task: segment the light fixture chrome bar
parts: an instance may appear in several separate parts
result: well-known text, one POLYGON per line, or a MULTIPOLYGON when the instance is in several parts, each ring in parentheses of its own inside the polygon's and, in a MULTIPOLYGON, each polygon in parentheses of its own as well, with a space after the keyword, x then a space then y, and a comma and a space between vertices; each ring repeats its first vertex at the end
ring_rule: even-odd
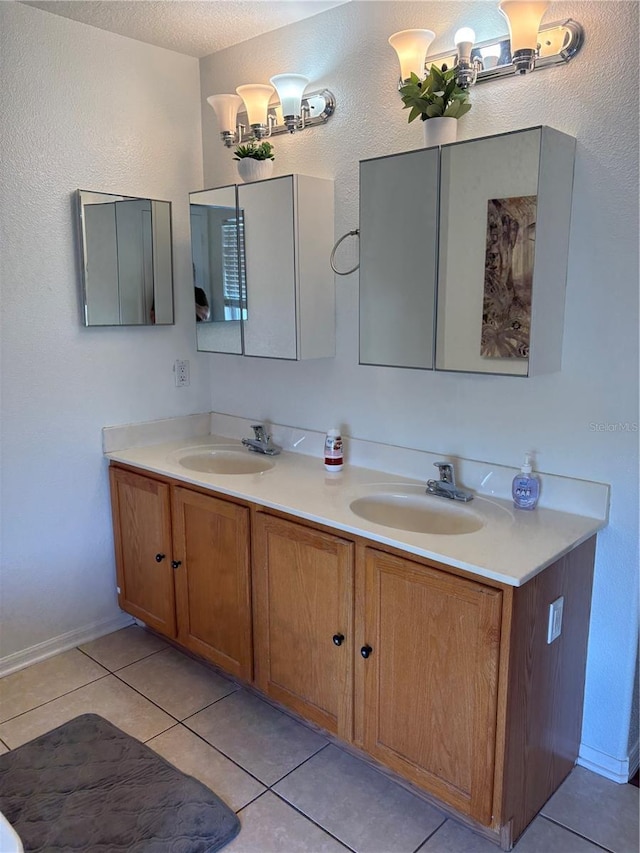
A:
MULTIPOLYGON (((302 99, 302 115, 297 123, 297 131, 325 124, 335 111, 336 102, 334 95, 327 89, 306 93, 302 99)), ((282 116, 278 116, 277 111, 281 105, 278 101, 269 105, 268 112, 269 130, 265 136, 269 137, 291 132, 290 128, 282 116)), ((245 142, 252 138, 252 131, 247 125, 246 112, 238 112, 238 142, 245 142)))
MULTIPOLYGON (((556 22, 543 25, 540 29, 538 39, 538 49, 533 70, 538 70, 568 62, 578 53, 584 41, 584 30, 579 23, 571 19, 561 22, 556 22)), ((475 82, 479 83, 506 76, 515 76, 516 68, 512 61, 509 34, 474 44, 471 57, 478 69, 475 82), (486 67, 481 53, 491 47, 496 48, 495 53, 499 53, 499 58, 493 67, 486 67)), ((457 56, 455 48, 450 51, 428 56, 425 60, 425 71, 433 64, 440 65, 446 64, 449 69, 456 66, 457 56)))

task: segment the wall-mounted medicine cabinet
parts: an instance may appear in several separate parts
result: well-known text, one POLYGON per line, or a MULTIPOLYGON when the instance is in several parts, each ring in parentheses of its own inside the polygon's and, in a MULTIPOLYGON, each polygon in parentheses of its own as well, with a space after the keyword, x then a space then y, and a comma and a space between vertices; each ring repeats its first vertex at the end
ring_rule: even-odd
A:
POLYGON ((360 165, 360 363, 454 371, 528 376, 560 370, 575 146, 575 139, 549 127, 534 128, 364 161, 360 165))
POLYGON ((329 357, 335 355, 335 286, 329 260, 334 239, 333 212, 333 181, 295 174, 252 183, 223 187, 190 194, 191 235, 196 305, 198 350, 291 360, 329 357))
POLYGON ((76 195, 81 256, 83 320, 85 326, 164 325, 174 324, 171 219, 171 202, 97 192, 78 190, 76 195))

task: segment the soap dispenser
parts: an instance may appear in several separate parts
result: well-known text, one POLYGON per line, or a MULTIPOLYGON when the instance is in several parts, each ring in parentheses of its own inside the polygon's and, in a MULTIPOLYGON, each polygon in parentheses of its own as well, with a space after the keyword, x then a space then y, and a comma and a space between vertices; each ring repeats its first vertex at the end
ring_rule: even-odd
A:
POLYGON ((540 482, 538 478, 532 473, 531 454, 527 453, 520 473, 514 477, 512 485, 512 494, 514 506, 521 509, 530 510, 535 509, 539 498, 540 482))

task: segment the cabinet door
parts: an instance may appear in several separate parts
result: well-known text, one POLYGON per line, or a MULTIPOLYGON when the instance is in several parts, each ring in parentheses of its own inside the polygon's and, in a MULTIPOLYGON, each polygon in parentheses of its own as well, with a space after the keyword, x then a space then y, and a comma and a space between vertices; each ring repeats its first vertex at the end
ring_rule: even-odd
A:
POLYGON ((316 723, 348 740, 352 737, 353 583, 353 545, 337 537, 260 513, 256 519, 254 558, 254 619, 256 643, 255 669, 257 686, 268 695, 316 723))
POLYGON ((365 607, 365 640, 372 650, 368 658, 359 662, 365 677, 365 749, 382 762, 460 811, 487 825, 491 822, 496 724, 497 686, 502 592, 494 589, 367 548, 365 607))
POLYGON ((293 177, 288 176, 238 186, 238 206, 244 221, 247 298, 247 318, 243 325, 245 355, 289 359, 298 358, 296 302, 296 257, 294 247, 294 208, 293 177))
POLYGON ((110 477, 119 603, 122 609, 141 620, 150 627, 172 638, 176 637, 176 624, 172 554, 169 486, 152 478, 111 467, 110 477))
POLYGON ((175 573, 179 633, 178 639, 183 645, 234 675, 250 680, 252 672, 252 649, 250 603, 249 534, 248 509, 230 502, 175 486, 172 491, 174 542, 174 559, 180 563, 175 573))
POLYGON ((360 162, 360 270, 359 275, 360 363, 429 369, 433 368, 438 208, 439 147, 360 162))

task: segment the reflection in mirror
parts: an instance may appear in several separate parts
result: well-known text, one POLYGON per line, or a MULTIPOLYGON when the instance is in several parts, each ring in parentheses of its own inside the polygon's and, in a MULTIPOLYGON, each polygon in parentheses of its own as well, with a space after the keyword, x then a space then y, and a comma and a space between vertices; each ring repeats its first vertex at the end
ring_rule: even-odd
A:
POLYGON ((196 312, 196 321, 201 322, 220 322, 247 319, 243 211, 224 205, 190 203, 191 236, 196 312))
POLYGON ((78 190, 77 201, 81 250, 83 310, 84 326, 139 325, 164 325, 174 323, 171 230, 171 202, 78 190))
POLYGON ((430 148, 360 162, 360 364, 366 364, 431 369, 433 365, 438 213, 438 148, 430 148))
POLYGON ((197 345, 199 351, 241 354, 243 350, 243 337, 242 320, 247 318, 244 240, 244 218, 239 214, 236 199, 236 187, 234 185, 190 193, 190 220, 197 345))

